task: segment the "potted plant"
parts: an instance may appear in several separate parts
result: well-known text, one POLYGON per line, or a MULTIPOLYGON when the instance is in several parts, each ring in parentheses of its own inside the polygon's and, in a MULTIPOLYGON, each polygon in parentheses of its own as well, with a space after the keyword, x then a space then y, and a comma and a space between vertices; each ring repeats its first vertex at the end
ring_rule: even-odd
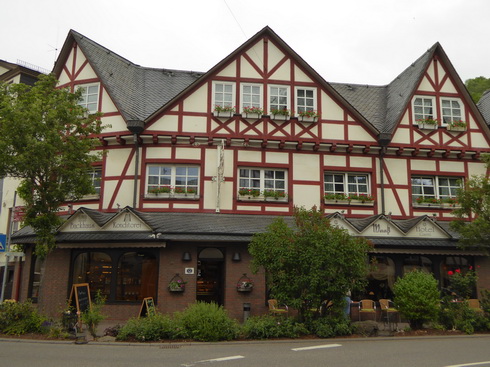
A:
POLYGON ((318 118, 318 114, 317 111, 311 110, 306 110, 298 113, 299 119, 300 121, 305 122, 316 122, 318 118))
POLYGON ((434 197, 417 197, 415 201, 417 205, 422 206, 440 206, 441 204, 441 200, 434 197))
POLYGON ((285 109, 271 108, 271 112, 270 113, 272 117, 273 120, 286 120, 289 118, 290 112, 288 109, 285 109))
POLYGON ((241 188, 238 190, 239 200, 246 200, 257 201, 262 199, 260 194, 261 194, 260 190, 259 189, 241 188))
POLYGON ((441 200, 441 204, 443 208, 452 208, 459 207, 459 203, 457 199, 457 198, 452 197, 448 197, 441 200))
POLYGON ((185 284, 188 282, 183 281, 183 279, 179 276, 178 272, 171 280, 168 285, 168 288, 170 292, 183 292, 185 289, 185 284))
POLYGON ((252 119, 258 119, 262 116, 264 112, 262 108, 258 107, 250 106, 244 106, 243 109, 242 114, 243 114, 245 118, 252 119))
POLYGON ((169 197, 172 191, 172 188, 169 186, 158 186, 160 187, 156 187, 149 189, 149 193, 154 194, 158 196, 169 197))
POLYGON ((450 131, 466 131, 467 129, 467 123, 461 120, 456 120, 447 124, 447 130, 450 131))
POLYGON ((253 281, 249 278, 248 277, 246 273, 244 273, 237 283, 237 291, 242 292, 248 292, 252 291, 254 285, 253 281))
POLYGON ((223 117, 228 118, 232 116, 235 111, 235 107, 227 105, 226 106, 216 105, 215 104, 213 115, 217 117, 223 117))
POLYGON ((268 189, 263 192, 264 197, 266 201, 286 201, 287 199, 287 194, 282 190, 276 190, 268 189))
POLYGON ((337 204, 348 205, 349 203, 349 199, 345 194, 341 193, 326 193, 324 196, 324 203, 327 204, 337 204))
POLYGON ((357 195, 353 194, 355 195, 349 195, 350 203, 350 204, 355 205, 365 205, 370 206, 374 205, 374 198, 371 196, 367 194, 359 194, 357 195))
POLYGON ((438 120, 430 117, 430 118, 417 119, 416 121, 418 125, 419 129, 434 130, 438 128, 438 120))

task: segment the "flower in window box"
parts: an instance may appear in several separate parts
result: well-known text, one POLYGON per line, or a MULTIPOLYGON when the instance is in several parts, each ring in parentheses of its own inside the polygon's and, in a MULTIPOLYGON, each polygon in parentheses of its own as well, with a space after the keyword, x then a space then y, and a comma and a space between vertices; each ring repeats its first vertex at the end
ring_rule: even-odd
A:
POLYGON ((458 202, 457 198, 452 197, 448 197, 448 198, 441 199, 441 204, 442 202, 443 207, 454 207, 459 206, 459 202, 458 202))
POLYGON ((188 282, 183 281, 183 279, 178 275, 180 274, 176 274, 171 280, 168 285, 168 289, 172 292, 183 292, 185 289, 185 284, 188 282))
POLYGON ((417 119, 416 121, 418 125, 419 128, 424 129, 437 129, 439 123, 438 119, 436 119, 429 117, 430 118, 417 119))
POLYGON ((242 196, 255 197, 255 198, 260 196, 260 190, 256 189, 242 188, 240 188, 238 192, 239 195, 242 196))
POLYGON ((456 120, 449 123, 448 122, 447 128, 448 130, 455 131, 465 131, 467 128, 467 123, 461 120, 456 120))
POLYGON ((374 198, 372 196, 365 194, 360 194, 358 195, 349 195, 350 200, 357 200, 361 202, 361 203, 372 202, 374 201, 374 198))
POLYGON ((307 110, 299 112, 298 113, 299 118, 300 116, 300 121, 309 122, 313 122, 317 121, 318 117, 318 115, 317 111, 311 110, 307 110))
POLYGON ((344 194, 340 193, 328 193, 324 195, 324 199, 328 201, 336 201, 334 202, 343 201, 349 201, 348 197, 344 194))
POLYGON ((258 118, 263 115, 264 111, 262 108, 253 106, 244 106, 243 109, 242 113, 245 114, 246 119, 248 117, 256 118, 254 117, 257 117, 258 118))
POLYGON ((168 194, 171 193, 171 187, 169 186, 161 186, 159 187, 150 189, 149 192, 149 193, 156 194, 160 194, 164 193, 168 194))
POLYGON ((214 115, 218 117, 231 117, 232 115, 235 111, 236 110, 235 107, 227 105, 226 106, 216 105, 215 104, 214 111, 214 115))
POLYGON ((272 198, 276 200, 283 199, 284 199, 288 196, 287 195, 284 191, 278 190, 265 190, 263 193, 263 194, 266 199, 268 198, 272 198))
POLYGON ((242 292, 250 292, 253 288, 254 284, 252 280, 249 278, 248 277, 246 273, 244 273, 237 283, 237 291, 242 292))
POLYGON ((419 197, 416 199, 416 203, 419 204, 428 204, 429 206, 432 205, 439 205, 441 204, 441 200, 433 197, 419 197))
POLYGON ((280 119, 285 120, 289 117, 290 113, 291 112, 287 109, 282 109, 272 108, 270 112, 270 115, 271 113, 273 119, 280 119))

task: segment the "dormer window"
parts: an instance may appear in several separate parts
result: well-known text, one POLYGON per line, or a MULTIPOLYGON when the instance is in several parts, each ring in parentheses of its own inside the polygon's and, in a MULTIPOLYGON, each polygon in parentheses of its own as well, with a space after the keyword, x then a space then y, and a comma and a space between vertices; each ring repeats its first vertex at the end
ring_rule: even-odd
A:
POLYGON ((269 111, 278 110, 290 110, 289 99, 290 101, 289 94, 289 87, 283 86, 270 86, 269 91, 269 111))
POLYGON ((226 107, 231 107, 235 106, 235 83, 219 82, 213 82, 213 98, 214 96, 213 106, 226 107))
POLYGON ((436 119, 435 110, 434 112, 435 101, 434 97, 423 97, 419 96, 414 99, 413 104, 413 110, 414 118, 415 122, 422 120, 432 119, 436 119))
POLYGON ((462 120, 462 104, 460 100, 456 98, 441 98, 442 120, 443 124, 446 124, 462 120))
POLYGON ((78 104, 86 108, 89 113, 96 113, 98 110, 99 88, 99 84, 92 84, 88 85, 81 85, 77 87, 82 91, 81 99, 78 104))

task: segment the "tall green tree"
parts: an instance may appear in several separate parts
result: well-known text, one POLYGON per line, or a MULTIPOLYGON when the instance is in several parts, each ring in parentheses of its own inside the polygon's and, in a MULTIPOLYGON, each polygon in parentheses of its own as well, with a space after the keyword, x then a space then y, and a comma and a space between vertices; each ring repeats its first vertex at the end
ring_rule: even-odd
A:
POLYGON ((314 207, 310 210, 302 208, 295 208, 294 212, 295 224, 294 228, 289 227, 283 219, 279 218, 271 224, 266 232, 255 234, 249 246, 249 250, 253 258, 253 270, 258 271, 261 267, 266 271, 268 282, 272 296, 281 302, 298 310, 301 318, 305 316, 313 309, 318 309, 324 301, 329 301, 342 308, 344 296, 347 292, 364 288, 366 283, 367 259, 367 252, 370 246, 368 242, 362 238, 350 236, 346 230, 331 226, 329 221, 320 210, 314 207))
MULTIPOLYGON (((488 175, 474 175, 464 183, 464 188, 458 193, 458 201, 461 207, 454 210, 455 220, 451 222, 451 227, 461 234, 460 243, 462 247, 469 247, 480 248, 490 252, 490 180, 488 175), (467 218, 472 218, 470 223, 467 218)), ((486 164, 488 170, 490 163, 490 155, 483 155, 482 159, 486 164)))
POLYGON ((482 76, 474 78, 465 81, 466 88, 467 88, 474 102, 477 103, 480 99, 483 94, 486 90, 490 90, 490 78, 486 78, 482 76))
POLYGON ((38 82, 32 87, 21 84, 0 84, 0 177, 11 177, 20 179, 18 194, 25 204, 25 215, 24 224, 32 226, 37 236, 36 254, 42 258, 55 247, 54 231, 62 223, 61 219, 57 214, 61 205, 69 200, 75 200, 94 191, 88 175, 92 163, 100 159, 100 155, 92 153, 98 142, 94 135, 102 131, 99 114, 90 115, 82 106, 78 105, 82 92, 71 93, 65 89, 57 89, 57 79, 52 75, 40 77, 38 82))

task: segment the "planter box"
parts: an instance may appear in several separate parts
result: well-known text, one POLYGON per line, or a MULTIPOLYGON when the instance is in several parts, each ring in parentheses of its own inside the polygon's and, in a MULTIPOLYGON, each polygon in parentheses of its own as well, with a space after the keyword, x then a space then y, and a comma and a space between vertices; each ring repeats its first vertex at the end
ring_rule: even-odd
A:
POLYGON ((437 124, 431 124, 419 123, 418 126, 419 129, 430 130, 435 130, 439 127, 438 126, 437 124))
POLYGON ((288 198, 286 197, 277 197, 279 198, 273 197, 267 197, 267 196, 264 198, 266 202, 287 202, 288 200, 288 198))
POLYGON ((179 292, 184 292, 185 288, 169 288, 169 291, 172 292, 181 293, 179 292))
POLYGON ((244 195, 239 195, 237 199, 240 201, 248 201, 255 202, 264 201, 264 196, 260 196, 244 195))
POLYGON ((232 111, 222 111, 220 112, 214 111, 213 114, 215 117, 222 118, 231 118, 233 116, 234 112, 232 111))
POLYGON ((272 120, 281 121, 285 121, 290 119, 290 116, 288 115, 276 114, 278 115, 271 115, 272 120))
POLYGON ((236 289, 238 290, 236 291, 241 292, 251 292, 253 288, 251 287, 241 287, 236 289))
POLYGON ((448 209, 454 209, 461 208, 461 206, 462 205, 458 204, 442 203, 441 206, 441 208, 448 209))
POLYGON ((448 131, 452 131, 459 132, 466 131, 467 129, 467 127, 455 126, 448 125, 447 128, 448 131))
POLYGON ((364 201, 364 202, 360 200, 351 200, 350 205, 365 206, 374 206, 374 201, 364 201))
POLYGON ((413 207, 416 208, 441 208, 442 206, 442 204, 438 203, 439 204, 427 203, 413 203, 413 207))
POLYGON ((349 200, 342 200, 328 199, 324 199, 324 204, 329 205, 349 205, 349 200))
POLYGON ((196 194, 183 194, 177 193, 179 194, 171 193, 157 193, 159 194, 152 193, 148 193, 145 197, 145 198, 156 199, 168 199, 189 200, 198 200, 200 195, 196 194))
POLYGON ((317 122, 318 118, 319 117, 312 117, 302 116, 298 116, 299 121, 302 122, 307 122, 312 123, 317 122))
POLYGON ((242 113, 242 117, 244 117, 246 119, 252 119, 257 120, 261 118, 261 114, 255 113, 242 113))

